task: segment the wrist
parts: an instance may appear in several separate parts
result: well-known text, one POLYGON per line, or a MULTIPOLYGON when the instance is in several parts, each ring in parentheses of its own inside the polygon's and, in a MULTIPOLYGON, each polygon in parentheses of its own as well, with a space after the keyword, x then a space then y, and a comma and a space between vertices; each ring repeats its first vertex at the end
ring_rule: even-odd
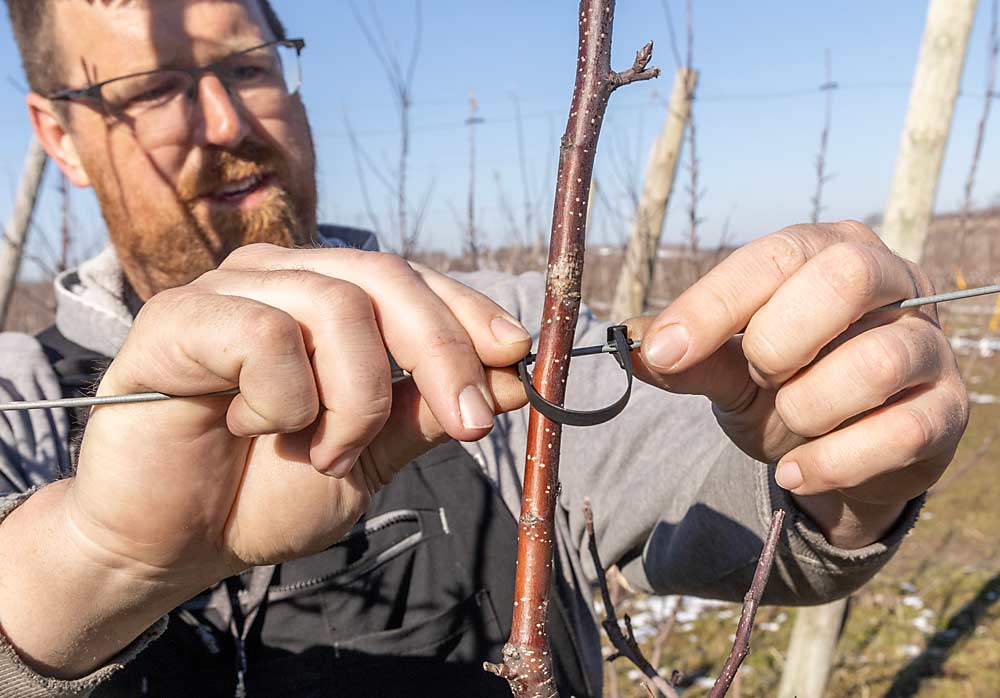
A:
POLYGON ((5 551, 0 563, 0 624, 5 635, 25 663, 43 675, 58 678, 73 678, 88 674, 119 652, 162 616, 200 590, 166 579, 155 580, 139 573, 125 562, 95 553, 71 523, 67 508, 73 481, 63 480, 41 488, 7 516, 0 526, 0 549, 5 551))
POLYGON ((86 497, 77 496, 79 491, 73 479, 53 483, 50 487, 65 485, 58 511, 59 527, 68 553, 89 569, 102 571, 120 584, 156 590, 170 590, 177 593, 187 593, 185 600, 232 574, 216 559, 205 559, 198 550, 190 549, 182 553, 175 551, 171 540, 161 540, 160 544, 150 543, 155 537, 140 541, 131 539, 121 527, 106 524, 87 511, 86 497))
POLYGON ((829 492, 824 494, 806 496, 789 493, 798 508, 814 522, 831 545, 847 550, 863 548, 884 538, 892 529, 905 509, 907 501, 873 503, 852 499, 839 492, 829 492))

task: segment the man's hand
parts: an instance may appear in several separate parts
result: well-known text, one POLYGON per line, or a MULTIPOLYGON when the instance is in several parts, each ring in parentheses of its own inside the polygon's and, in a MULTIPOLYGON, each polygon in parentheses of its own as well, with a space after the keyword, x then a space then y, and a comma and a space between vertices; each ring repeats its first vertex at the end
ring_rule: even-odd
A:
POLYGON ((15 577, 0 598, 5 632, 37 667, 61 675, 78 675, 110 656, 166 611, 219 580, 254 565, 275 563, 323 550, 341 537, 358 520, 373 496, 407 462, 448 437, 472 441, 488 434, 495 414, 521 407, 525 395, 513 372, 492 369, 512 365, 530 350, 530 336, 510 314, 465 286, 390 255, 339 249, 295 250, 257 244, 237 251, 220 267, 188 285, 156 295, 144 307, 99 387, 99 395, 155 391, 184 396, 240 388, 240 395, 95 408, 85 431, 76 476, 34 495, 3 524, 7 536, 34 511, 49 507, 60 555, 49 568, 81 579, 80 590, 101 580, 99 599, 89 602, 84 590, 79 609, 67 593, 51 614, 28 602, 15 577), (392 385, 386 349, 413 379, 392 385))
POLYGON ((215 581, 252 565, 274 563, 327 548, 354 524, 373 496, 403 465, 447 436, 462 440, 481 439, 492 427, 494 414, 521 406, 518 390, 497 390, 484 368, 510 366, 530 350, 529 334, 506 311, 468 288, 430 271, 419 273, 399 257, 341 249, 291 250, 264 245, 244 248, 194 283, 157 295, 142 309, 124 346, 103 379, 98 393, 127 393, 152 390, 180 396, 241 387, 239 396, 95 409, 86 428, 70 511, 79 528, 112 554, 132 559, 140 570, 162 570, 171 577, 181 570, 215 581), (386 349, 414 378, 393 389, 386 349))
POLYGON ((655 319, 638 319, 630 323, 643 344, 635 375, 672 392, 704 394, 712 400, 720 426, 741 449, 760 461, 777 463, 776 481, 793 493, 801 507, 813 517, 833 544, 857 548, 877 540, 893 525, 907 501, 919 495, 938 479, 951 460, 968 420, 968 399, 953 354, 931 307, 864 315, 887 303, 932 292, 931 284, 917 266, 893 254, 867 227, 851 221, 834 224, 793 226, 742 247, 685 292, 655 319))

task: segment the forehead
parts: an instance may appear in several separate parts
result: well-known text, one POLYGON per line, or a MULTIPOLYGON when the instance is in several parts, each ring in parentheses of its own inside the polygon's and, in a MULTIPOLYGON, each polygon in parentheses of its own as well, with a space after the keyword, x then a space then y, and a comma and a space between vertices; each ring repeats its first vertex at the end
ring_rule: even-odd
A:
POLYGON ((121 75, 164 67, 195 65, 211 61, 227 53, 273 39, 257 0, 58 0, 52 4, 53 39, 59 49, 66 84, 76 86, 121 75))

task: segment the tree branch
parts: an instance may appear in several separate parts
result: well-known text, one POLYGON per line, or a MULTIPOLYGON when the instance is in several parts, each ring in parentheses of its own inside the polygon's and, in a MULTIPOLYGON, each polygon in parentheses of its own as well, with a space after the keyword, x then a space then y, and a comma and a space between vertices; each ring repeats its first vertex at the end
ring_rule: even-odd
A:
POLYGON ((656 67, 648 69, 646 67, 651 59, 653 50, 653 41, 649 40, 637 53, 632 67, 622 72, 611 72, 610 81, 613 90, 621 86, 634 82, 647 80, 658 77, 660 73, 660 69, 656 67))
POLYGON ((728 691, 740 666, 750 651, 750 636, 755 615, 760 603, 772 569, 775 552, 785 517, 785 512, 779 509, 773 513, 769 532, 756 568, 751 586, 744 599, 744 603, 733 647, 720 675, 710 692, 707 698, 723 698, 728 691))
POLYGON ((594 533, 593 515, 589 499, 584 499, 583 510, 588 538, 588 547, 595 569, 605 611, 605 619, 601 624, 617 652, 606 659, 609 663, 621 657, 625 657, 645 675, 648 681, 645 686, 650 695, 656 696, 649 684, 661 695, 671 698, 679 698, 678 694, 645 657, 635 638, 629 614, 624 615, 626 631, 622 631, 608 586, 605 570, 600 558, 594 533))
MULTIPOLYGON (((569 367, 569 356, 579 314, 587 213, 594 160, 608 99, 617 86, 656 75, 658 71, 645 69, 651 44, 638 53, 631 76, 624 78, 610 69, 610 56, 615 0, 581 0, 578 13, 579 39, 576 79, 566 130, 561 142, 543 314, 533 384, 544 398, 559 405, 563 403, 569 367)), ((514 612, 510 637, 503 650, 503 665, 485 664, 483 668, 507 679, 516 698, 554 698, 559 695, 555 685, 547 629, 547 608, 551 579, 561 428, 532 409, 530 413, 521 516, 519 520, 518 556, 514 612)))

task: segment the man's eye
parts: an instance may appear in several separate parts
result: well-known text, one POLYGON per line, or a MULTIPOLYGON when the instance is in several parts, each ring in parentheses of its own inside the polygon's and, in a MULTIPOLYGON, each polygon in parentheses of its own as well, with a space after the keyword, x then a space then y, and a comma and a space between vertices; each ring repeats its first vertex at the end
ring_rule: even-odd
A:
POLYGON ((232 66, 227 72, 228 80, 235 82, 250 82, 265 79, 272 75, 270 71, 260 65, 248 65, 232 66))
POLYGON ((151 102, 159 100, 168 95, 173 93, 173 87, 169 85, 158 85, 132 97, 130 101, 134 103, 145 102, 151 102))
POLYGON ((165 103, 187 88, 185 78, 177 75, 163 75, 154 77, 144 76, 140 79, 124 81, 120 84, 110 84, 104 96, 106 101, 114 108, 122 110, 147 109, 165 103))

